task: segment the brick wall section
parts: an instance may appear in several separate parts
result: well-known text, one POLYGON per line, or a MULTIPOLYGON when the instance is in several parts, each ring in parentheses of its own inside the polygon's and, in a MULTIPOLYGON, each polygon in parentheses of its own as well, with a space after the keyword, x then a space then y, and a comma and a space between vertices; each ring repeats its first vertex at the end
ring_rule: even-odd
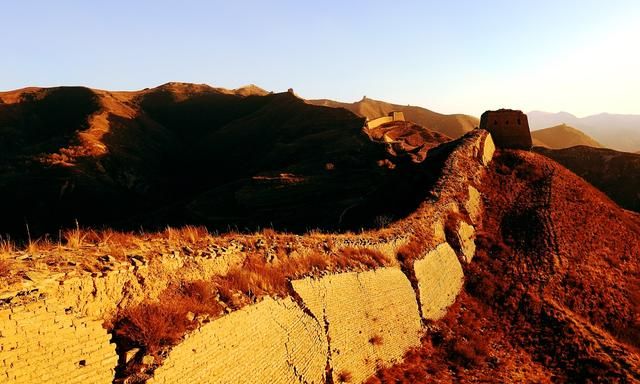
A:
POLYGON ((418 283, 419 300, 421 302, 422 314, 425 320, 436 320, 442 317, 446 312, 446 308, 454 302, 463 285, 463 271, 460 263, 455 253, 448 243, 443 243, 428 253, 421 259, 414 262, 414 270, 418 283))
MULTIPOLYGON (((418 282, 417 297, 405 275, 397 268, 384 268, 376 271, 341 273, 317 279, 309 278, 291 282, 299 304, 292 299, 267 299, 205 325, 172 350, 164 365, 158 369, 151 383, 206 382, 323 382, 328 361, 336 383, 341 371, 350 372, 353 382, 360 382, 374 372, 378 363, 385 364, 400 359, 407 349, 420 343, 421 323, 418 307, 419 301, 424 319, 437 319, 443 315, 460 290, 463 278, 461 265, 451 247, 445 242, 413 264, 418 282)), ((118 308, 126 307, 146 298, 154 298, 172 280, 193 280, 223 273, 244 258, 242 249, 232 249, 227 256, 210 258, 160 256, 107 274, 64 276, 29 288, 30 292, 2 292, 2 301, 13 303, 11 308, 0 309, 0 383, 111 383, 117 360, 115 347, 100 323, 118 308), (38 297, 49 298, 24 305, 38 297)), ((485 131, 477 130, 465 136, 445 163, 443 174, 433 191, 436 200, 424 202, 409 220, 395 223, 396 233, 404 234, 394 239, 376 240, 375 233, 356 238, 345 235, 334 235, 334 240, 342 245, 381 249, 386 254, 395 254, 397 247, 406 242, 411 232, 411 219, 431 224, 435 237, 444 241, 443 223, 451 212, 466 211, 472 221, 462 226, 472 243, 474 227, 481 211, 481 197, 471 185, 477 185, 495 150, 491 137, 485 131), (468 191, 462 199, 459 191, 468 191)), ((470 260, 472 253, 467 246, 467 252, 459 249, 470 260)))
POLYGON ((110 343, 111 337, 99 322, 66 314, 64 308, 54 301, 44 300, 0 310, 0 383, 63 383, 67 384, 80 383, 112 383, 118 358, 115 352, 115 344, 110 343))
POLYGON ((320 279, 309 278, 292 282, 293 288, 302 300, 304 305, 319 319, 323 320, 327 326, 330 343, 330 365, 333 371, 333 382, 338 383, 340 372, 349 372, 354 383, 361 382, 376 371, 378 364, 384 365, 399 360, 410 347, 420 345, 421 325, 415 294, 408 279, 399 268, 383 268, 374 271, 345 273, 329 275, 320 279))
POLYGON ((315 319, 307 314, 291 299, 277 300, 267 298, 258 304, 239 310, 202 327, 190 335, 188 339, 173 349, 168 358, 148 382, 153 384, 194 383, 324 383, 326 363, 327 343, 323 326, 315 319))

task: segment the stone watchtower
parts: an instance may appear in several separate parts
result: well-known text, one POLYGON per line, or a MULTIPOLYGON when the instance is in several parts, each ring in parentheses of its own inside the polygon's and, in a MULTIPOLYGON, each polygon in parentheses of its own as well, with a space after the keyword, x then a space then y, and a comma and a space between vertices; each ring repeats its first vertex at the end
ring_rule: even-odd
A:
POLYGON ((480 124, 480 128, 486 130, 491 133, 493 139, 496 145, 501 148, 506 148, 530 150, 532 146, 532 140, 529 128, 527 116, 522 112, 518 110, 502 109, 495 111, 487 111, 482 114, 480 124))

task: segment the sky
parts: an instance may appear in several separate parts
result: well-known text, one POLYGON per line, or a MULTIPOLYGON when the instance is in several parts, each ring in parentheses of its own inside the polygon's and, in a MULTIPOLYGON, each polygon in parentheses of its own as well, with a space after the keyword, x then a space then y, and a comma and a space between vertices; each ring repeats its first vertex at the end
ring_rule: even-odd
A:
POLYGON ((203 83, 232 89, 250 83, 275 92, 292 88, 303 98, 325 98, 350 102, 366 97, 402 104, 418 105, 442 113, 465 113, 478 116, 485 110, 506 107, 524 110, 565 111, 581 116, 604 112, 640 114, 640 0, 537 0, 339 1, 265 0, 247 1, 172 1, 0 0, 1 51, 0 58, 0 91, 32 86, 80 85, 109 90, 136 90, 173 81, 203 83))

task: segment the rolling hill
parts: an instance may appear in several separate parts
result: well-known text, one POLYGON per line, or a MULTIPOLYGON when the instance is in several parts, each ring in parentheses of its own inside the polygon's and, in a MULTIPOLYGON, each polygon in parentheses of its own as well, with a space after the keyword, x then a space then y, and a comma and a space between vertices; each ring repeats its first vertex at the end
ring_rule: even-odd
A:
MULTIPOLYGON (((28 88, 0 94, 0 233, 25 238, 55 237, 57 230, 78 225, 107 228, 103 233, 77 228, 73 238, 17 249, 3 238, 0 270, 13 285, 3 299, 6 321, 22 326, 13 315, 34 311, 38 299, 59 336, 59 319, 82 325, 73 305, 118 307, 117 320, 91 321, 108 346, 113 335, 119 345, 109 351, 120 382, 146 382, 160 354, 170 362, 165 346, 186 346, 183 356, 189 369, 206 374, 204 353, 189 344, 208 323, 236 318, 239 310, 290 297, 295 280, 315 285, 332 274, 354 281, 343 286, 337 279, 312 295, 311 304, 335 288, 339 313, 362 348, 394 349, 389 333, 369 335, 352 320, 361 316, 375 328, 405 321, 407 311, 393 309, 397 290, 384 275, 391 271, 401 277, 416 315, 415 346, 391 367, 370 359, 369 383, 498 382, 574 383, 640 381, 640 215, 622 208, 638 209, 640 155, 578 145, 563 149, 535 148, 535 152, 497 149, 481 130, 452 141, 440 131, 463 132, 474 122, 471 117, 440 115, 424 109, 403 110, 409 121, 396 121, 364 129, 364 116, 378 116, 401 107, 366 99, 344 107, 331 101, 306 102, 290 92, 273 94, 254 86, 231 90, 195 84, 170 83, 158 87, 126 93, 77 87, 28 88), (419 319, 424 306, 419 294, 444 289, 446 301, 458 297, 442 318, 419 319), (370 281, 358 274, 383 268, 381 305, 374 304, 370 281), (420 280, 414 266, 421 261, 435 262, 420 280), (49 308, 61 298, 47 293, 63 292, 66 303, 58 313, 49 308), (363 228, 382 227, 402 217, 405 221, 376 231, 354 232, 363 228), (216 236, 194 225, 238 233, 216 236), (451 261, 443 263, 439 247, 451 248, 451 261), (369 309, 398 318, 389 324, 369 309), (343 232, 294 234, 313 229, 343 232), (149 230, 191 224, 151 234, 149 230), (266 228, 251 235, 242 231, 266 228), (606 191, 611 199, 584 180, 606 191)), ((327 339, 317 366, 320 379, 334 380, 328 363, 345 351, 327 332, 338 324, 324 301, 314 313, 298 292, 290 304, 301 316, 277 303, 300 331, 302 314, 319 329, 310 344, 327 339)), ((291 356, 308 353, 306 348, 289 349, 296 333, 283 332, 283 369, 302 381, 291 356)), ((23 324, 34 331, 17 336, 26 355, 44 330, 32 316, 23 324)), ((114 375, 111 366, 89 363, 84 359, 70 365, 86 379, 95 365, 114 375)), ((275 341, 254 331, 240 335, 249 348, 275 341)), ((554 127, 546 140, 557 146, 556 134, 587 140, 568 127, 554 127)), ((250 317, 221 329, 248 329, 263 317, 250 317)), ((84 342, 96 344, 82 327, 73 327, 84 342)), ((279 315, 270 310, 266 315, 280 333, 279 315)), ((349 382, 352 373, 335 371, 336 381, 349 382)), ((274 354, 265 353, 260 362, 270 366, 274 354)), ((408 328, 392 326, 403 340, 408 328)), ((218 330, 205 345, 219 343, 218 330)), ((238 352, 231 341, 223 350, 238 352)), ((246 366, 235 366, 244 379, 246 366)))
POLYGON ((564 124, 556 126, 538 130, 531 133, 532 138, 534 142, 534 146, 541 146, 554 149, 559 149, 582 145, 598 148, 603 146, 587 135, 577 129, 564 124))
POLYGON ((605 113, 579 118, 567 112, 553 113, 537 111, 527 113, 531 129, 535 130, 562 124, 566 124, 580 130, 594 139, 605 147, 621 151, 630 152, 637 152, 640 148, 640 115, 634 115, 612 114, 605 113))
MULTIPOLYGON (((273 226, 277 228, 301 231, 312 228, 359 228, 374 224, 376 216, 396 218, 410 211, 421 197, 410 185, 425 182, 423 177, 405 177, 415 163, 401 153, 387 151, 387 144, 373 142, 363 131, 364 119, 346 110, 311 105, 289 93, 272 94, 254 86, 231 90, 195 84, 168 83, 159 87, 132 92, 115 92, 78 87, 32 88, 0 93, 0 198, 3 214, 0 232, 20 236, 38 236, 74 225, 75 220, 86 226, 108 226, 116 228, 160 228, 170 224, 196 223, 223 230, 273 226)), ((441 140, 435 137, 418 136, 410 139, 441 140)))
POLYGON ((570 148, 562 149, 534 148, 534 150, 558 162, 602 191, 624 208, 640 212, 640 155, 603 148, 596 148, 585 146, 578 146, 570 148))
POLYGON ((388 115, 391 111, 401 111, 404 113, 406 120, 413 122, 421 126, 440 133, 452 138, 457 138, 478 126, 480 121, 476 118, 468 115, 460 114, 446 115, 431 111, 427 109, 415 106, 408 106, 393 104, 364 97, 362 100, 352 103, 344 103, 326 99, 312 100, 306 100, 307 103, 335 108, 344 108, 356 114, 356 115, 370 119, 388 115))

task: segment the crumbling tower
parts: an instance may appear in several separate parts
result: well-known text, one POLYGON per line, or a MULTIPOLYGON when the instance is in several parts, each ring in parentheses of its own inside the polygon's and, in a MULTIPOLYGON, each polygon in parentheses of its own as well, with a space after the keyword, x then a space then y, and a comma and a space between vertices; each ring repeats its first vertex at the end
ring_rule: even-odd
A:
POLYGON ((532 140, 529 128, 527 116, 521 110, 501 109, 496 111, 487 111, 482 114, 480 124, 480 128, 490 132, 497 147, 506 148, 530 150, 532 146, 532 140))

